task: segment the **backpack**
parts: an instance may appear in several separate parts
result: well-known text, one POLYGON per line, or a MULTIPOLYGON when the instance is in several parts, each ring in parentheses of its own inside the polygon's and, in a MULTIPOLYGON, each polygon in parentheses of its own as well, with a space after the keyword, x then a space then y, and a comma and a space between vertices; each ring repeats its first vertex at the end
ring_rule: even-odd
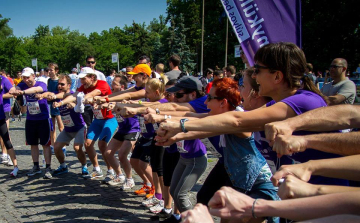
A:
POLYGON ((13 111, 13 115, 20 115, 21 109, 21 108, 18 101, 16 100, 14 100, 13 111))

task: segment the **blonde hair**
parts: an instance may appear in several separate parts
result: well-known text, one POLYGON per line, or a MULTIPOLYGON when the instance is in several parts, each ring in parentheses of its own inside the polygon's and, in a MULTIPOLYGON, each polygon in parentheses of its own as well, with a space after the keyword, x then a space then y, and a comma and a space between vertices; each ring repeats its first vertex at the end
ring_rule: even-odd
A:
POLYGON ((164 64, 160 63, 159 62, 156 66, 156 71, 160 71, 159 72, 160 75, 164 73, 164 64))
POLYGON ((153 79, 148 80, 145 86, 149 88, 153 91, 154 91, 158 90, 160 95, 163 95, 165 91, 165 85, 162 80, 160 80, 156 78, 151 78, 153 79))

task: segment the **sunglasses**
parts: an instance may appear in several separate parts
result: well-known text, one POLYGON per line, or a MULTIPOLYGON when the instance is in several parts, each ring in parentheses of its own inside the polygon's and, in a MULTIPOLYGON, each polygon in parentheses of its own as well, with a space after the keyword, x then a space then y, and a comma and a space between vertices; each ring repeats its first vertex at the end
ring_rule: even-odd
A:
POLYGON ((65 86, 67 84, 63 83, 58 83, 58 86, 65 86))
POLYGON ((336 69, 344 66, 340 65, 330 65, 329 69, 330 68, 331 69, 332 68, 336 69))
POLYGON ((209 94, 207 94, 207 100, 210 101, 213 99, 217 99, 220 100, 225 99, 223 97, 219 97, 213 96, 209 94))
POLYGON ((175 95, 176 98, 178 99, 182 98, 185 94, 189 94, 187 93, 182 93, 176 92, 175 95))
POLYGON ((97 62, 93 61, 86 61, 87 64, 95 64, 97 62))
POLYGON ((270 69, 270 68, 256 64, 254 66, 255 69, 254 72, 256 74, 260 73, 260 69, 270 69))
MULTIPOLYGON (((212 99, 222 100, 226 98, 221 97, 212 96, 209 94, 207 94, 207 99, 209 103, 212 99)), ((228 100, 227 101, 228 103, 235 108, 236 108, 236 106, 228 100)))

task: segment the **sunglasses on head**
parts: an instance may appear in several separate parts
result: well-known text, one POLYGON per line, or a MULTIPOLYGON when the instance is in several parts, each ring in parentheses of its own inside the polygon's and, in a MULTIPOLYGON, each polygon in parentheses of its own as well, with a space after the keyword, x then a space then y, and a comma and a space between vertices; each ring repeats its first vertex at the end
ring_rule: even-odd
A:
POLYGON ((88 61, 85 63, 90 64, 95 64, 97 62, 93 61, 88 61))
POLYGON ((63 83, 58 83, 58 86, 65 86, 67 84, 63 83))

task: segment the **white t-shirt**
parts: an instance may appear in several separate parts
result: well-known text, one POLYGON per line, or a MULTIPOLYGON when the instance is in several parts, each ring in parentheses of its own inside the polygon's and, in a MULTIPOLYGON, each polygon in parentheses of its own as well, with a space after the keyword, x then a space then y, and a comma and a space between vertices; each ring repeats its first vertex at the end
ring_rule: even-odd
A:
POLYGON ((45 83, 47 85, 49 77, 45 76, 42 76, 35 78, 35 81, 39 81, 45 83))

